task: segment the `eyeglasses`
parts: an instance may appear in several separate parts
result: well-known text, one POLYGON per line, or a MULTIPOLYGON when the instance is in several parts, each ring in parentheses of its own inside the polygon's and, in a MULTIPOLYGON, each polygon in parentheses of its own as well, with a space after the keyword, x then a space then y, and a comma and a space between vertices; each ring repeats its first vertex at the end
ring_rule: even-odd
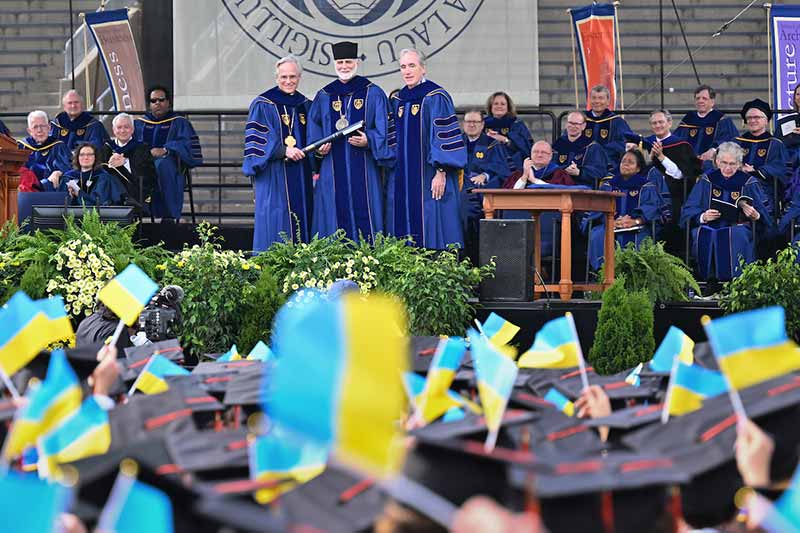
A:
POLYGON ((574 122, 568 121, 567 124, 573 126, 580 126, 584 124, 584 122, 574 122))
POLYGON ((465 120, 464 123, 467 124, 480 124, 484 122, 481 120, 465 120))
POLYGON ((766 120, 766 116, 748 116, 744 118, 748 121, 755 120, 766 120))
POLYGON ((150 98, 149 102, 153 104, 156 103, 162 103, 166 101, 168 99, 164 97, 160 97, 162 98, 150 98))

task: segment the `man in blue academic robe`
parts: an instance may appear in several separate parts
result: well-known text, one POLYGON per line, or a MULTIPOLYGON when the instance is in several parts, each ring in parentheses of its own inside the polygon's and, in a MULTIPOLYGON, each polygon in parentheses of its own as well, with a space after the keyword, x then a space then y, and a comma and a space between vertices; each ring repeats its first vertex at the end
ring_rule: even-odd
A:
MULTIPOLYGON (((310 237, 313 200, 312 171, 309 157, 300 149, 312 142, 305 136, 311 102, 297 90, 303 72, 296 59, 289 55, 276 63, 276 86, 256 97, 251 104, 245 131, 245 141, 243 173, 252 179, 255 196, 255 219, 253 245, 253 252, 263 252, 275 242, 300 240, 306 243, 310 237)), ((331 146, 327 145, 323 149, 329 150, 331 146)))
POLYGON ((24 166, 35 174, 39 182, 39 188, 45 191, 54 191, 58 189, 63 174, 71 169, 71 153, 64 142, 56 138, 49 136, 49 126, 47 114, 43 111, 37 110, 30 113, 27 118, 29 136, 22 140, 18 141, 18 148, 32 150, 24 166))
POLYGON ((585 112, 587 125, 584 131, 584 136, 600 144, 606 152, 610 172, 617 167, 626 147, 625 138, 625 133, 631 133, 631 129, 624 119, 609 109, 610 99, 610 92, 607 87, 599 85, 592 88, 590 92, 590 103, 591 109, 585 112))
POLYGON ((8 128, 1 119, 0 122, 0 134, 11 136, 10 130, 8 128))
POLYGON ((485 188, 500 188, 506 176, 510 174, 506 157, 499 148, 501 144, 483 132, 484 126, 484 117, 480 110, 474 109, 465 113, 463 123, 464 134, 463 139, 467 149, 467 164, 465 168, 461 196, 461 212, 464 229, 465 253, 476 265, 478 260, 479 222, 483 218, 482 195, 475 192, 485 188))
POLYGON ((747 131, 734 140, 744 149, 744 156, 742 170, 756 178, 763 193, 768 212, 774 217, 776 212, 775 197, 780 198, 789 178, 787 164, 788 156, 783 142, 770 134, 768 127, 772 114, 769 104, 759 99, 755 99, 746 103, 743 108, 741 114, 746 123, 747 131))
POLYGON ((766 208, 762 191, 757 179, 741 170, 742 149, 733 142, 720 144, 716 159, 718 170, 702 176, 693 189, 683 208, 680 225, 691 228, 692 244, 692 255, 697 259, 699 278, 727 281, 741 273, 740 259, 746 264, 755 260, 754 236, 751 224, 754 220, 760 234, 772 229, 772 220, 766 208), (725 204, 711 203, 715 201, 731 204, 730 217, 726 217, 722 209, 725 204))
POLYGON ((185 173, 188 169, 201 165, 203 161, 199 139, 190 121, 171 110, 171 97, 167 87, 155 86, 148 91, 150 106, 150 111, 142 117, 136 119, 135 128, 135 136, 137 140, 148 145, 153 158, 156 172, 156 186, 152 199, 151 214, 165 222, 179 222, 182 213, 185 179, 185 173))
POLYGON ((586 119, 582 112, 574 111, 567 115, 566 130, 562 136, 557 139, 553 145, 553 162, 570 175, 576 183, 594 188, 598 185, 600 181, 607 173, 608 163, 605 151, 598 143, 583 134, 586 127, 586 119))
POLYGON ((466 147, 461 134, 452 98, 442 87, 424 78, 426 70, 424 57, 420 51, 407 49, 400 52, 400 70, 405 86, 392 100, 395 120, 397 141, 396 148, 397 157, 394 172, 390 175, 387 186, 386 227, 388 233, 400 237, 409 237, 418 246, 434 249, 444 249, 451 244, 464 246, 459 203, 459 176, 467 161, 466 147))
POLYGON ((338 79, 328 84, 317 93, 309 113, 308 136, 313 142, 359 121, 364 120, 364 128, 346 138, 339 139, 323 152, 317 183, 314 188, 314 206, 312 220, 312 234, 327 236, 342 228, 349 238, 357 241, 363 238, 372 243, 376 233, 384 231, 383 189, 381 183, 381 167, 390 167, 394 156, 388 144, 388 100, 382 89, 366 78, 356 75, 359 63, 357 44, 352 42, 341 42, 333 45, 332 50, 338 79))
POLYGON ((72 152, 78 144, 87 143, 92 144, 99 149, 109 140, 109 136, 104 126, 92 115, 84 110, 84 103, 82 97, 73 89, 66 92, 62 99, 63 111, 57 115, 51 122, 50 136, 62 140, 72 152))
POLYGON ((713 162, 716 150, 721 143, 734 140, 738 135, 738 131, 732 119, 720 111, 714 109, 716 94, 715 90, 706 84, 697 87, 694 93, 695 110, 686 114, 681 121, 675 133, 677 137, 689 143, 703 163, 703 172, 714 171, 713 162))

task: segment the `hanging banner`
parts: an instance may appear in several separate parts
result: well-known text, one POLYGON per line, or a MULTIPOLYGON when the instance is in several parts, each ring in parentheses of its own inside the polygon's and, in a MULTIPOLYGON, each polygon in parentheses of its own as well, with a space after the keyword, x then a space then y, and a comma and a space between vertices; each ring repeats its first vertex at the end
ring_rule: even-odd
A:
POLYGON ((586 107, 589 108, 589 88, 599 85, 606 86, 610 92, 610 109, 615 109, 617 96, 616 79, 616 19, 614 6, 610 4, 593 4, 588 6, 569 10, 575 37, 575 43, 581 63, 584 79, 584 88, 586 95, 586 107))
POLYGON ((332 44, 341 41, 355 41, 359 47, 360 64, 357 73, 368 78, 388 93, 403 86, 398 64, 400 51, 405 48, 417 48, 428 56, 426 77, 444 87, 453 97, 457 105, 481 105, 491 93, 501 89, 507 91, 519 106, 539 105, 537 0, 221 0, 217 1, 173 0, 174 79, 175 107, 181 109, 245 109, 254 97, 275 85, 274 63, 280 58, 292 54, 299 58, 303 71, 299 90, 310 98, 335 78, 332 44))
POLYGON ((798 72, 798 65, 800 58, 800 5, 773 5, 770 14, 771 43, 772 47, 772 59, 773 99, 771 103, 773 109, 793 109, 793 92, 799 81, 798 72))
POLYGON ((115 111, 143 111, 147 109, 145 101, 145 92, 141 67, 133 35, 128 18, 127 9, 88 13, 85 17, 86 24, 90 30, 98 49, 111 89, 115 111))

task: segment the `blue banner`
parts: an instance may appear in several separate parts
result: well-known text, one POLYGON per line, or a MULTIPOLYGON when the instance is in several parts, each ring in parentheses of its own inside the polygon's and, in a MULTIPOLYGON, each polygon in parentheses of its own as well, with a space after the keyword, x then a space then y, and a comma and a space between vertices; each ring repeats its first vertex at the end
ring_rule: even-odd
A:
POLYGON ((773 109, 793 109, 793 92, 798 83, 798 60, 800 56, 800 5, 773 5, 770 12, 770 25, 772 52, 772 60, 773 98, 771 102, 773 109))

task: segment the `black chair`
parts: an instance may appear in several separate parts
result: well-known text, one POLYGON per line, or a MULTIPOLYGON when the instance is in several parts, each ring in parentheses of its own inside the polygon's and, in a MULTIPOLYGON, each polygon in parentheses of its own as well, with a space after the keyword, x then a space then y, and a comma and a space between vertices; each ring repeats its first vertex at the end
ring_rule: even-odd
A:
POLYGON ((185 179, 184 188, 184 192, 188 191, 190 203, 190 209, 192 224, 196 226, 196 215, 193 192, 193 170, 191 167, 183 165, 179 158, 179 168, 185 179))

